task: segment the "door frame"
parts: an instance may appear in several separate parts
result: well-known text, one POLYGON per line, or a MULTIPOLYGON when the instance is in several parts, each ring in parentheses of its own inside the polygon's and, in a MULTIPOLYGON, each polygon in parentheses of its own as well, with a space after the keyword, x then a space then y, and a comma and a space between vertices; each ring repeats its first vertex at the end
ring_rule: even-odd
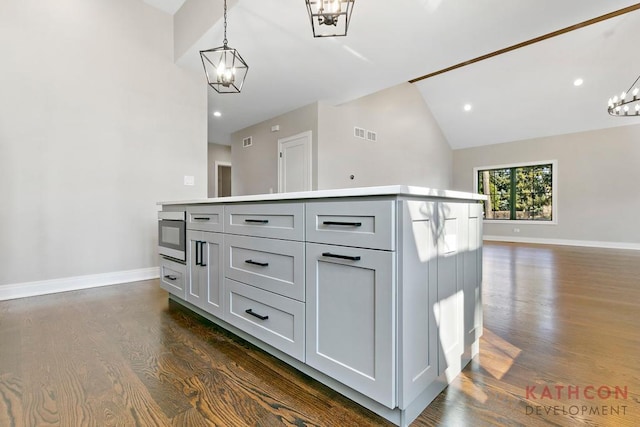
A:
POLYGON ((225 161, 221 161, 216 160, 214 163, 214 197, 219 197, 218 192, 218 182, 219 178, 218 173, 218 166, 225 166, 232 167, 232 163, 230 162, 225 161))
POLYGON ((308 155, 308 164, 307 164, 309 184, 309 190, 313 190, 313 165, 312 154, 313 156, 312 147, 312 131, 308 130, 288 137, 278 139, 277 150, 278 148, 278 193, 283 192, 283 185, 282 181, 283 177, 283 157, 281 156, 282 150, 282 146, 286 143, 302 137, 307 137, 305 144, 308 155))

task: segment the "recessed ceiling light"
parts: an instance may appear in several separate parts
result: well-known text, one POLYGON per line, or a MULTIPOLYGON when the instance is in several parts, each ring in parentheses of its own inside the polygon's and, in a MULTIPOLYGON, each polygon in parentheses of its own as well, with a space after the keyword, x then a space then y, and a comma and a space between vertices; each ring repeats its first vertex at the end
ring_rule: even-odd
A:
POLYGON ((213 111, 213 115, 216 117, 221 117, 221 113, 219 111, 215 111, 214 113, 213 111))
POLYGON ((472 105, 470 104, 465 104, 463 108, 465 112, 466 111, 471 111, 472 107, 472 105))
POLYGON ((584 82, 582 78, 576 78, 578 79, 574 80, 574 86, 581 86, 583 83, 584 82))

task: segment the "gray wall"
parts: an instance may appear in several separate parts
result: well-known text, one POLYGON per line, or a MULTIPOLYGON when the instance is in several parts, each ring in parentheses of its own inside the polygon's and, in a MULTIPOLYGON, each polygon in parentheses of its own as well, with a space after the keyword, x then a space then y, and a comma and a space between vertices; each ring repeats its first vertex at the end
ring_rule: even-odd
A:
POLYGON ((231 163, 231 146, 223 145, 212 143, 208 143, 208 162, 207 166, 208 170, 208 188, 207 193, 208 197, 214 197, 215 191, 215 162, 217 161, 231 163))
POLYGON ((157 265, 157 201, 200 198, 206 195, 207 172, 206 167, 206 88, 200 74, 183 70, 173 64, 173 40, 172 17, 139 1, 119 0, 72 0, 64 1, 21 0, 0 2, 0 50, 3 56, 0 71, 0 257, 0 285, 145 268, 157 265), (184 187, 183 175, 195 175, 196 186, 184 187))
POLYGON ((317 176, 315 172, 317 167, 318 104, 314 103, 249 127, 231 134, 232 186, 232 195, 265 194, 278 191, 278 139, 289 137, 307 131, 312 130, 312 159, 313 165, 312 188, 317 190, 317 176), (242 139, 252 136, 253 145, 249 147, 242 147, 242 139), (271 127, 278 124, 281 129, 277 132, 271 132, 271 127))
POLYGON ((232 193, 236 195, 269 193, 277 190, 277 140, 309 130, 313 131, 313 189, 327 189, 397 184, 415 185, 447 189, 451 183, 452 152, 423 98, 413 84, 405 83, 338 106, 333 106, 323 103, 312 104, 242 130, 232 134, 232 193), (371 142, 354 137, 354 125, 377 132, 378 142, 371 142), (242 148, 242 138, 253 136, 253 147, 242 148), (280 132, 271 132, 271 125, 280 125, 280 132), (353 174, 355 179, 348 178, 353 174))
POLYGON ((640 222, 638 216, 640 205, 640 124, 615 128, 542 138, 454 151, 453 169, 454 173, 453 187, 458 190, 473 191, 473 167, 537 161, 557 160, 558 185, 558 225, 500 224, 485 223, 484 234, 513 240, 532 239, 544 239, 586 242, 617 242, 631 244, 640 242, 640 222), (513 232, 515 227, 520 229, 519 233, 513 232))
POLYGON ((335 107, 321 103, 319 110, 318 175, 318 189, 341 188, 401 184, 447 189, 451 183, 452 152, 437 123, 416 87, 407 82, 335 107), (377 143, 354 137, 354 126, 377 132, 377 143), (356 176, 352 181, 350 175, 356 176))

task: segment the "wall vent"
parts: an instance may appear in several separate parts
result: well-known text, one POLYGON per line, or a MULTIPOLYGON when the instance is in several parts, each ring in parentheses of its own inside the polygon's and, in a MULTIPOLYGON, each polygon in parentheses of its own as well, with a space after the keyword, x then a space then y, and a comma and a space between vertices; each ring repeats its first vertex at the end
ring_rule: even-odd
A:
POLYGON ((358 138, 365 139, 365 133, 366 133, 365 129, 357 127, 354 127, 354 136, 358 138))
POLYGON ((252 138, 251 136, 243 139, 243 147, 248 147, 252 145, 252 138))
POLYGON ((375 142, 377 141, 377 134, 376 132, 367 130, 367 134, 366 139, 370 141, 375 142))

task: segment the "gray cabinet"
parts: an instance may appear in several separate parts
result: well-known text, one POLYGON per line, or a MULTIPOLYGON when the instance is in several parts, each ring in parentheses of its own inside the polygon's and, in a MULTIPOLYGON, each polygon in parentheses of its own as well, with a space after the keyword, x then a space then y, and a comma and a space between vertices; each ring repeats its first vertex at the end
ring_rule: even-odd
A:
POLYGON ((217 232, 223 232, 223 205, 194 205, 187 207, 187 229, 194 230, 217 232))
POLYGON ((478 345, 482 332, 482 242, 483 206, 480 204, 469 204, 468 226, 467 231, 467 249, 464 253, 464 322, 465 342, 464 346, 465 350, 463 361, 470 360, 473 356, 479 350, 478 345))
POLYGON ((416 196, 402 193, 351 197, 338 190, 334 197, 302 196, 298 199, 276 200, 262 201, 248 196, 231 201, 206 203, 200 206, 187 205, 187 266, 163 260, 161 285, 191 308, 398 425, 407 425, 451 382, 478 351, 482 327, 482 205, 458 192, 452 195, 430 190, 416 190, 416 196))
POLYGON ((160 263, 160 286, 165 290, 180 298, 184 299, 186 294, 185 289, 185 285, 187 277, 185 265, 163 257, 160 263))
POLYGON ((438 378, 438 326, 436 314, 438 270, 436 261, 438 251, 437 247, 438 231, 434 219, 437 209, 437 203, 413 200, 398 204, 403 225, 400 239, 402 243, 399 253, 398 302, 399 340, 402 349, 399 353, 400 381, 399 407, 404 409, 438 378))
POLYGON ((482 204, 453 203, 417 200, 406 200, 398 206, 403 218, 401 240, 402 244, 399 255, 399 326, 401 346, 401 389, 399 407, 405 408, 434 382, 454 378, 478 350, 478 341, 482 331, 481 283, 481 245, 482 204))
POLYGON ((285 353, 299 360, 304 362, 305 358, 304 337, 304 303, 236 281, 225 279, 225 295, 226 307, 225 320, 231 324, 285 353))
POLYGON ((224 302, 222 281, 223 275, 223 234, 217 233, 187 230, 187 263, 189 272, 186 293, 186 301, 214 315, 221 317, 224 313, 223 302, 224 302))
POLYGON ((462 204, 438 203, 434 222, 437 232, 437 300, 435 306, 435 314, 438 325, 438 342, 439 346, 438 363, 438 374, 453 377, 461 370, 462 356, 464 349, 464 316, 463 309, 464 299, 463 284, 464 278, 463 274, 464 270, 463 255, 466 251, 468 207, 462 204))
POLYGON ((304 302, 304 243, 300 242, 233 235, 226 235, 224 244, 225 262, 225 273, 226 277, 272 292, 304 302))
POLYGON ((224 229, 225 233, 301 241, 304 240, 304 229, 303 225, 304 217, 304 203, 254 203, 252 204, 234 204, 225 206, 224 219, 224 229))
POLYGON ((395 301, 394 258, 392 252, 309 243, 306 246, 307 270, 306 285, 307 289, 306 320, 306 358, 307 364, 390 408, 395 407, 395 358, 396 350, 394 336, 395 301))
POLYGON ((323 243, 375 249, 391 250, 395 249, 395 200, 381 200, 342 201, 334 202, 322 201, 306 203, 306 240, 310 242, 323 243))

